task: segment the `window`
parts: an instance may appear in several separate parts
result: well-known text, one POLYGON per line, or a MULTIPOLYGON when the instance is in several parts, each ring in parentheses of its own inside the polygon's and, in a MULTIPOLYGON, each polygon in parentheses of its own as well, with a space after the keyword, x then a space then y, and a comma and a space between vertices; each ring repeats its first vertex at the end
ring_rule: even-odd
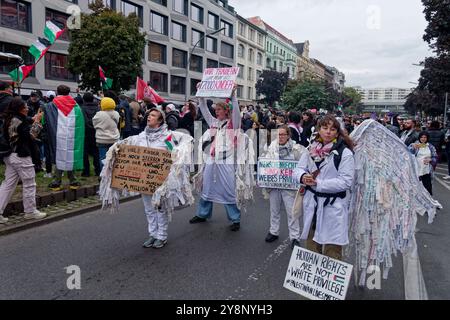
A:
POLYGON ((186 26, 183 25, 172 21, 172 39, 184 42, 186 42, 186 26))
MULTIPOLYGON (((46 8, 46 21, 51 20, 58 22, 61 26, 65 26, 66 22, 69 17, 69 15, 56 11, 49 9, 46 8)), ((59 39, 69 41, 69 35, 67 31, 64 31, 64 32, 60 37, 59 39)))
POLYGON ((222 20, 221 23, 221 28, 225 28, 222 32, 222 34, 231 38, 233 38, 233 25, 227 22, 222 20))
POLYGON ((243 23, 239 22, 238 27, 238 31, 239 35, 244 36, 245 36, 245 25, 243 23))
POLYGON ((168 17, 164 16, 152 11, 151 14, 151 31, 165 35, 168 35, 168 17))
POLYGON ((197 30, 193 29, 192 30, 192 39, 191 43, 193 46, 198 42, 199 42, 198 47, 203 48, 204 48, 204 33, 201 32, 197 30))
POLYGON ((233 59, 234 55, 234 49, 233 45, 227 44, 229 43, 222 42, 221 45, 221 56, 226 57, 232 59, 233 59))
MULTIPOLYGON (((116 6, 115 5, 115 1, 117 0, 104 0, 102 1, 104 5, 104 6, 112 9, 115 10, 116 6)), ((96 1, 94 0, 88 0, 88 4, 90 4, 96 1)))
POLYGON ((191 19, 201 24, 203 24, 204 20, 204 9, 192 3, 191 4, 191 19))
POLYGON ((259 33, 258 34, 258 44, 261 46, 263 46, 263 35, 259 33))
POLYGON ((248 58, 250 62, 253 62, 254 60, 254 50, 250 48, 249 49, 249 56, 248 58))
POLYGON ((256 80, 259 80, 261 78, 262 72, 263 71, 257 70, 256 73, 257 77, 256 75, 256 80))
POLYGON ((217 63, 219 62, 214 60, 208 59, 207 59, 207 68, 218 68, 219 63, 217 63))
POLYGON ((65 67, 68 62, 68 57, 65 55, 49 52, 45 56, 45 78, 48 79, 58 80, 71 81, 75 82, 77 80, 75 75, 69 72, 65 67))
POLYGON ((180 50, 173 48, 172 64, 174 67, 185 68, 187 67, 187 52, 185 51, 180 50))
POLYGON ((149 42, 149 61, 159 63, 166 64, 167 62, 167 50, 165 45, 157 44, 159 43, 149 42))
POLYGON ((167 0, 151 0, 154 2, 163 6, 166 6, 167 8, 167 0))
POLYGON ((238 57, 241 58, 245 58, 245 49, 244 45, 240 44, 238 46, 238 57))
POLYGON ((180 94, 185 94, 186 90, 186 79, 182 77, 175 76, 171 76, 171 93, 180 94))
POLYGON ((216 15, 210 12, 208 12, 208 27, 215 30, 219 29, 219 17, 216 15))
POLYGON ((217 53, 217 39, 211 38, 212 37, 207 37, 206 46, 206 50, 210 52, 217 53))
POLYGON ((188 14, 188 0, 173 0, 173 10, 177 12, 187 16, 188 14))
POLYGON ((150 71, 150 85, 155 91, 160 92, 168 92, 168 75, 164 73, 150 71))
POLYGON ((253 99, 253 92, 252 87, 248 87, 248 99, 251 100, 253 99))
POLYGON ((244 87, 242 85, 238 85, 237 88, 237 96, 238 98, 242 98, 243 97, 243 93, 244 87))
MULTIPOLYGON (((28 51, 29 47, 20 46, 16 44, 6 43, 4 42, 0 42, 0 52, 5 52, 15 54, 21 56, 24 61, 26 65, 34 64, 35 63, 35 59, 28 51)), ((11 72, 14 68, 16 66, 1 66, 0 64, 0 73, 7 73, 11 72)), ((29 76, 34 77, 35 77, 35 69, 34 69, 30 72, 29 76)))
POLYGON ((249 37, 251 41, 255 41, 255 30, 251 29, 250 30, 250 35, 249 37))
POLYGON ((191 85, 190 89, 191 87, 190 94, 193 96, 195 96, 197 91, 197 84, 201 82, 201 80, 195 79, 191 79, 191 85))
POLYGON ((244 67, 245 69, 244 65, 238 64, 239 70, 238 76, 237 77, 241 79, 244 79, 244 67))
POLYGON ((120 11, 125 15, 123 16, 127 16, 131 14, 135 14, 139 19, 140 25, 142 28, 143 24, 143 10, 142 6, 137 5, 123 0, 121 2, 121 9, 120 11))
POLYGON ((221 68, 231 68, 232 66, 222 63, 220 63, 219 66, 221 68))
POLYGON ((13 0, 0 0, 0 26, 14 29, 22 31, 31 32, 31 4, 24 2, 17 1, 13 0))
POLYGON ((251 81, 255 80, 253 78, 253 70, 250 66, 248 69, 248 76, 247 80, 251 81))
POLYGON ((193 55, 191 56, 190 65, 190 70, 192 71, 201 72, 199 73, 203 72, 203 59, 201 56, 193 55))
POLYGON ((262 64, 263 59, 263 55, 259 52, 257 54, 257 64, 261 66, 262 64))

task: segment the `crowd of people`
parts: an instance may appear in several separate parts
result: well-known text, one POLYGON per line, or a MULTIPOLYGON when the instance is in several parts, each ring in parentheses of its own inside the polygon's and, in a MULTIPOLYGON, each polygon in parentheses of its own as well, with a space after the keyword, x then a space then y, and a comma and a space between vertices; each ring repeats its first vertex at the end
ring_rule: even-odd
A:
MULTIPOLYGON (((224 204, 230 224, 230 231, 240 230, 242 200, 249 198, 247 185, 251 184, 253 174, 228 159, 245 136, 238 132, 254 129, 259 140, 258 131, 263 129, 277 133, 268 140, 269 147, 255 149, 256 155, 298 162, 295 178, 305 186, 303 224, 302 229, 299 218, 290 216, 296 195, 295 190, 267 189, 270 202, 270 229, 264 241, 273 242, 279 237, 281 202, 286 209, 291 247, 298 245, 300 239, 307 240, 307 248, 337 259, 342 259, 342 246, 348 244, 348 199, 355 173, 353 145, 350 135, 366 118, 359 116, 328 115, 315 114, 308 110, 300 112, 280 110, 258 106, 240 106, 234 92, 230 100, 215 103, 211 100, 187 101, 183 106, 168 102, 156 106, 148 97, 138 102, 134 96, 105 91, 100 97, 88 92, 71 97, 68 86, 60 85, 55 92, 49 91, 44 95, 39 91, 33 91, 27 101, 14 97, 8 84, 0 81, 0 113, 3 137, 12 149, 2 157, 6 167, 5 178, 0 187, 0 224, 9 220, 2 215, 18 182, 22 180, 25 218, 38 219, 46 216, 35 207, 35 173, 45 169, 45 176, 54 178, 48 187, 53 190, 61 189, 63 172, 67 172, 71 189, 80 187, 74 172, 81 171, 83 176, 90 176, 90 156, 93 160, 94 173, 102 184, 111 167, 111 151, 123 143, 166 150, 171 139, 191 143, 194 136, 195 120, 202 123, 202 151, 205 156, 205 164, 199 167, 196 177, 200 183, 200 200, 196 214, 189 223, 203 223, 212 217, 213 203, 224 204), (177 129, 184 129, 186 134, 173 134, 177 129), (231 143, 225 143, 231 131, 231 143), (104 165, 109 167, 102 171, 104 165)), ((419 123, 413 118, 404 119, 396 115, 388 115, 376 120, 400 138, 417 160, 418 177, 431 195, 433 172, 438 162, 450 157, 450 129, 435 121, 419 123)), ((143 247, 162 248, 167 243, 170 206, 167 198, 177 195, 168 189, 167 194, 159 194, 158 198, 142 195, 149 228, 149 238, 144 242, 143 247)), ((190 191, 184 186, 186 197, 190 199, 190 191)), ((450 179, 450 164, 449 173, 444 179, 450 179)), ((109 185, 102 188, 107 193, 109 185)), ((182 148, 179 144, 174 150, 182 148)))

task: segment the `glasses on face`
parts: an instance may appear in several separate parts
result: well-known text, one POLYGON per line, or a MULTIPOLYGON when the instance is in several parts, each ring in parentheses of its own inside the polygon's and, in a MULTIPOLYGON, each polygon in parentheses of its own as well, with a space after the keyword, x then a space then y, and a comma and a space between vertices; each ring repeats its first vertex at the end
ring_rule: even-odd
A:
POLYGON ((279 136, 288 136, 288 134, 279 134, 279 136))

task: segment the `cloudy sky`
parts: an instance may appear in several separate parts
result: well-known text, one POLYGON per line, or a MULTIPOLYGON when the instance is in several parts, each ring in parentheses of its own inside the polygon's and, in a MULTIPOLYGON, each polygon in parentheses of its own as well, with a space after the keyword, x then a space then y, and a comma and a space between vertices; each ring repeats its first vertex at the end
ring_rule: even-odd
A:
POLYGON ((423 60, 425 56, 432 55, 422 37, 427 24, 423 14, 423 8, 421 0, 229 0, 230 4, 235 7, 238 14, 244 17, 259 16, 279 31, 295 42, 310 41, 310 57, 318 59, 327 65, 334 66, 346 74, 347 86, 378 87, 386 87, 390 86, 406 88, 416 86, 408 82, 417 82, 420 75, 420 67, 411 65, 423 60))

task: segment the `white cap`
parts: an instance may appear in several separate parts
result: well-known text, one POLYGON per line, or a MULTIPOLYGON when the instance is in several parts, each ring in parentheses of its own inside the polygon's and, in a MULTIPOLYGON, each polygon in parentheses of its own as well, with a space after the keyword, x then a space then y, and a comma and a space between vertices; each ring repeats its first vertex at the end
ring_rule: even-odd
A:
POLYGON ((46 96, 48 98, 52 97, 50 96, 56 97, 56 93, 53 91, 47 91, 46 96))
POLYGON ((177 109, 176 108, 173 104, 168 104, 166 107, 166 109, 169 113, 169 111, 173 111, 177 109))

